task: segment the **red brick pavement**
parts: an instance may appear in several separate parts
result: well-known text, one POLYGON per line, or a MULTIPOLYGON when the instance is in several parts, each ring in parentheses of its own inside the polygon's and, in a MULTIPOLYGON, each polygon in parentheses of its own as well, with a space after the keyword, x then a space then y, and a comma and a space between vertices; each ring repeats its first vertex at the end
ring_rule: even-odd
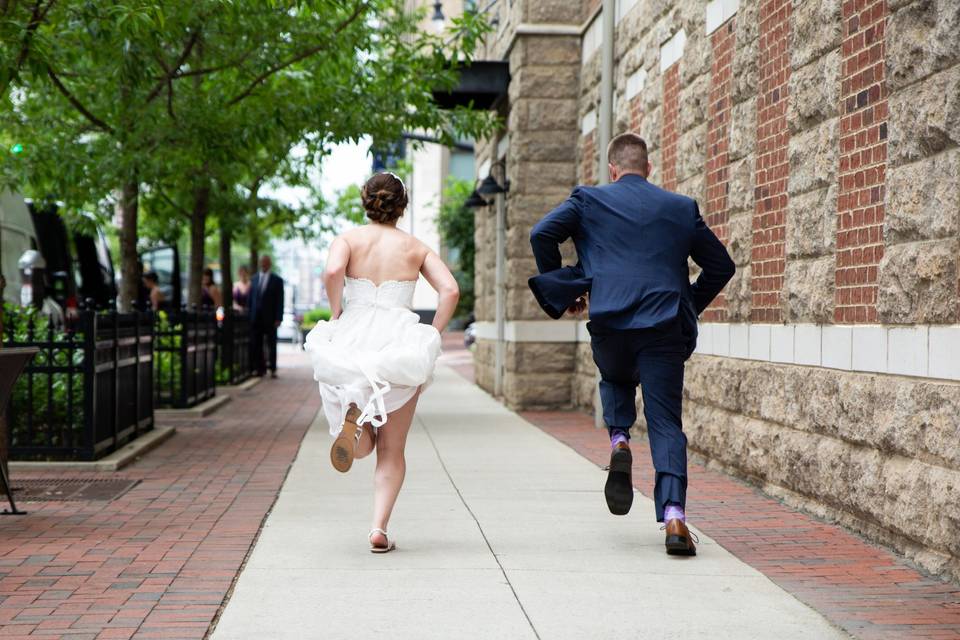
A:
MULTIPOLYGON (((141 483, 113 502, 30 502, 22 504, 29 516, 0 518, 0 638, 84 640, 142 638, 204 639, 278 493, 302 439, 319 406, 319 397, 306 367, 294 368, 281 368, 279 380, 267 380, 234 399, 210 418, 180 427, 172 439, 131 466, 115 474, 89 474, 93 477, 140 479, 141 483)), ((82 472, 17 473, 12 482, 29 477, 78 477, 82 472)), ((280 365, 306 365, 303 355, 284 353, 280 365)))
MULTIPOLYGON (((889 550, 867 543, 850 532, 797 511, 763 494, 757 489, 720 472, 709 470, 698 464, 691 464, 688 512, 692 522, 737 557, 853 635, 864 640, 960 639, 960 588, 925 576, 889 550)), ((521 416, 598 465, 608 464, 610 447, 604 433, 594 428, 592 417, 574 411, 562 412, 522 412, 521 416)), ((651 498, 654 474, 647 442, 633 439, 635 485, 645 495, 651 498)))

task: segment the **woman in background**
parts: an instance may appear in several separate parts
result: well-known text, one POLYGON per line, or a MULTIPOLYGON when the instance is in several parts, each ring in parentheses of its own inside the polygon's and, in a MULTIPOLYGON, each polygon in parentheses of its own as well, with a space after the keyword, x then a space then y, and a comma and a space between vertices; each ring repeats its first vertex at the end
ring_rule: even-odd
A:
POLYGON ((213 271, 210 267, 203 269, 201 288, 201 307, 217 309, 222 305, 222 297, 219 287, 215 284, 213 271))
POLYGON ((233 306, 236 311, 247 311, 249 304, 249 296, 251 283, 249 270, 245 265, 241 265, 238 269, 238 279, 233 288, 233 306))

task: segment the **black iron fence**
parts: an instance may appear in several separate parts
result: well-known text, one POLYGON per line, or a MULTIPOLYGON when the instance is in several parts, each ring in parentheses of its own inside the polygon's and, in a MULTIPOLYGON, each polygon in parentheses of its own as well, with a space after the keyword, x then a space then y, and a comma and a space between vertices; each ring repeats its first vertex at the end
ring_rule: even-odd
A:
POLYGON ((217 365, 217 384, 224 385, 236 385, 242 383, 252 375, 252 371, 250 347, 251 337, 249 316, 245 313, 232 310, 225 310, 223 319, 219 327, 219 335, 217 365))
POLYGON ((160 311, 156 322, 154 348, 156 405, 160 407, 181 408, 190 408, 214 396, 216 379, 217 324, 213 311, 181 311, 160 311))
POLYGON ((153 314, 82 311, 70 321, 68 328, 59 327, 34 310, 7 306, 2 342, 9 347, 36 347, 39 351, 14 386, 7 416, 10 458, 20 460, 48 459, 95 460, 113 451, 153 427, 153 314))

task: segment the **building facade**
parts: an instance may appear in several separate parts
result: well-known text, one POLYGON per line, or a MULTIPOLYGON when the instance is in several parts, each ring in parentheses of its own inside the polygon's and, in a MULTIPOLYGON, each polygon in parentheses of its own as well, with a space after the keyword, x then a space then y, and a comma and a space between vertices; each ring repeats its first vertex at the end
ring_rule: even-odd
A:
MULTIPOLYGON (((692 451, 788 501, 840 522, 900 550, 933 572, 960 577, 960 97, 960 4, 951 0, 621 0, 613 4, 612 132, 636 131, 647 140, 654 169, 651 181, 697 199, 705 219, 731 252, 739 272, 702 318, 698 349, 687 366, 684 421, 692 451)), ((478 382, 514 408, 594 408, 596 377, 584 324, 574 319, 551 321, 537 307, 525 284, 535 269, 528 242, 529 228, 579 184, 600 180, 604 21, 599 0, 498 0, 489 11, 499 19, 486 51, 487 58, 510 61, 511 83, 503 133, 480 148, 479 171, 501 159, 512 184, 504 202, 501 282, 496 281, 496 208, 477 209, 478 382)))

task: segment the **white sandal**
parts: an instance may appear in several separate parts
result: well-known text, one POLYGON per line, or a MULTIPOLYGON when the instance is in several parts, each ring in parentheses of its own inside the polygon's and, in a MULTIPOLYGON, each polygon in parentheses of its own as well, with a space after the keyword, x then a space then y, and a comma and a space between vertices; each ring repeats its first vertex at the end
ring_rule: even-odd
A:
POLYGON ((388 537, 387 532, 379 528, 373 528, 368 535, 368 539, 371 538, 375 534, 382 534, 387 540, 387 547, 380 547, 374 546, 371 541, 370 551, 373 553, 387 553, 396 549, 396 543, 388 537))

